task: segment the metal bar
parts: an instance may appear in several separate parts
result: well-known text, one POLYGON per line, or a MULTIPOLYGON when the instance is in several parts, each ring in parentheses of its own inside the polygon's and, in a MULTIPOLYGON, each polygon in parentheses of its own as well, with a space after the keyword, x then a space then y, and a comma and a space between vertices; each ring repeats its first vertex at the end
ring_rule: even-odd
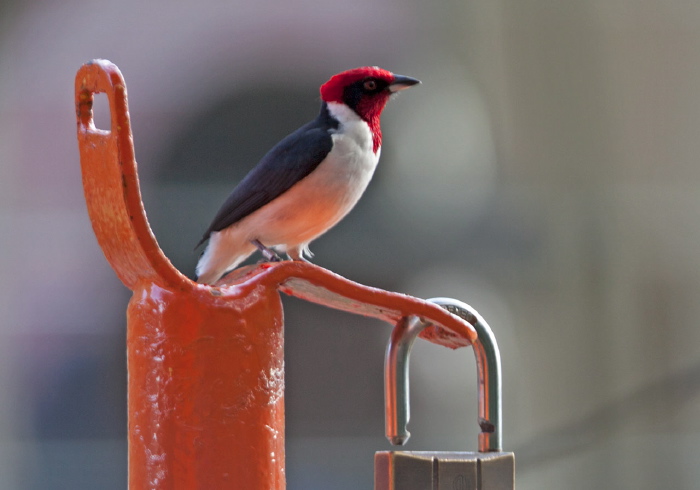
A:
POLYGON ((246 488, 250 489, 281 490, 285 487, 284 420, 284 379, 282 306, 275 286, 261 287, 256 283, 225 290, 198 286, 175 269, 159 248, 149 226, 140 196, 124 79, 116 66, 106 60, 96 60, 81 67, 76 76, 75 92, 78 139, 86 203, 98 243, 121 281, 133 291, 127 314, 128 420, 128 447, 129 489, 138 490, 246 488), (110 101, 111 128, 108 132, 94 128, 92 106, 95 93, 105 93, 110 101))

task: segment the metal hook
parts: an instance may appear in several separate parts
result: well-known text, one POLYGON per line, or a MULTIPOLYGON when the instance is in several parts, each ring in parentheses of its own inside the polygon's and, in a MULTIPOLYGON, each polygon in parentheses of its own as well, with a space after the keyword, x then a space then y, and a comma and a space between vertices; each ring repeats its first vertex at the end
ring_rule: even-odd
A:
MULTIPOLYGON (((478 337, 472 344, 476 358, 478 379, 478 411, 481 430, 479 437, 479 452, 497 452, 502 450, 502 409, 501 392, 502 388, 500 355, 495 337, 485 320, 470 306, 462 302, 448 298, 435 298, 428 300, 439 305, 470 323, 476 330, 478 337)), ((413 342, 419 333, 429 325, 416 316, 403 318, 393 329, 385 357, 385 410, 386 436, 393 445, 403 445, 410 436, 407 426, 410 417, 408 371, 409 357, 413 342)))

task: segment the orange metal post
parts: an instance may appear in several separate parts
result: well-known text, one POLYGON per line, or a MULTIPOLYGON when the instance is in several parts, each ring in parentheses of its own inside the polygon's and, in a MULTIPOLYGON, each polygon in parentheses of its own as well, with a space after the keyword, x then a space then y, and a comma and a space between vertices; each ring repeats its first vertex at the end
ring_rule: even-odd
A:
POLYGON ((472 326, 436 305, 415 298, 363 286, 307 263, 285 262, 243 268, 214 287, 196 284, 176 270, 161 251, 151 231, 140 197, 124 80, 117 67, 108 61, 96 60, 79 68, 75 88, 79 144, 84 188, 90 218, 99 243, 120 280, 134 292, 127 313, 129 486, 130 490, 199 489, 214 490, 236 488, 256 490, 284 490, 284 400, 283 315, 279 291, 339 309, 379 318, 394 324, 406 316, 415 315, 432 324, 420 335, 428 340, 453 348, 467 345, 477 337, 472 326), (93 94, 105 92, 110 102, 111 130, 105 131, 94 128, 92 113, 93 94))

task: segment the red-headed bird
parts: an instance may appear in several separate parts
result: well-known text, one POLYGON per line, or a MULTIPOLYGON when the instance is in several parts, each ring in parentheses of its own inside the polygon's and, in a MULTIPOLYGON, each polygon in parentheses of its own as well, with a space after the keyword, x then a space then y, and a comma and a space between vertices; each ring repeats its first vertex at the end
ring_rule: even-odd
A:
POLYGON ((361 67, 337 74, 321 86, 321 110, 317 117, 283 139, 270 150, 229 195, 198 245, 209 242, 196 267, 198 283, 212 284, 247 258, 258 248, 269 258, 275 256, 271 249, 286 253, 293 260, 305 260, 304 255, 311 257, 308 244, 338 223, 355 205, 368 185, 379 159, 382 141, 380 116, 391 95, 419 83, 416 79, 394 74, 378 67, 361 67))

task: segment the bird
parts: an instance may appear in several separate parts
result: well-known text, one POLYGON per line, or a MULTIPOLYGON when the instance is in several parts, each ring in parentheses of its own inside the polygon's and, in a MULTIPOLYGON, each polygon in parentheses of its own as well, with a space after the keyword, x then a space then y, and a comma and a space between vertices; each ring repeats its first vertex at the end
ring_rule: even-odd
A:
POLYGON ((212 285, 259 249, 267 260, 281 260, 275 252, 284 253, 293 260, 305 261, 313 256, 309 249, 310 243, 338 223, 355 206, 371 180, 380 157, 382 142, 380 117, 389 99, 398 92, 421 83, 415 78, 396 74, 376 66, 366 66, 352 69, 336 74, 320 87, 321 105, 318 116, 278 142, 237 185, 220 208, 195 249, 209 240, 196 266, 197 283, 212 285))

